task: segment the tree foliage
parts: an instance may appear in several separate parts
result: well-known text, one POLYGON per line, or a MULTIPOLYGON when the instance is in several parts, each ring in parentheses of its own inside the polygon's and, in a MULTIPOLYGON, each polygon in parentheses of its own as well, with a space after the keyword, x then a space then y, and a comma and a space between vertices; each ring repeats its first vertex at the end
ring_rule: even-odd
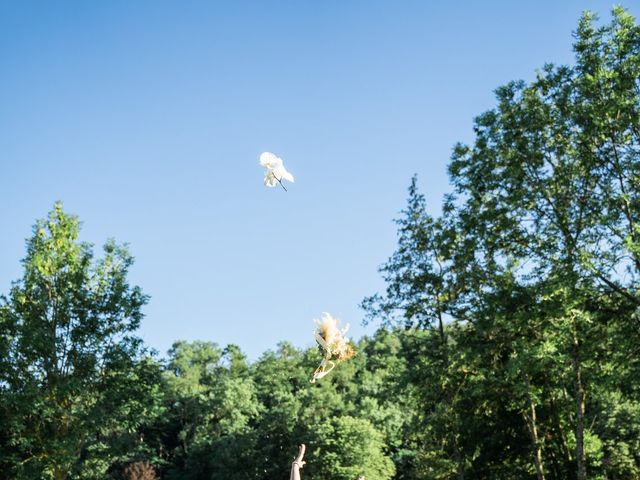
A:
MULTIPOLYGON (((593 14, 584 14, 575 35, 576 66, 545 66, 532 83, 512 82, 496 90, 497 106, 476 118, 474 144, 456 146, 449 170, 454 190, 445 200, 441 218, 430 217, 414 178, 405 215, 399 222, 399 249, 382 269, 388 284, 386 295, 368 298, 364 304, 372 317, 440 332, 440 347, 425 351, 429 381, 444 380, 440 398, 433 398, 434 388, 420 394, 434 409, 425 419, 424 436, 443 422, 439 445, 451 445, 432 454, 444 476, 507 478, 514 473, 546 478, 627 478, 637 475, 637 451, 620 439, 608 444, 610 432, 603 424, 613 420, 612 395, 630 408, 637 403, 638 370, 633 353, 638 343, 638 246, 640 142, 640 30, 626 10, 615 8, 611 24, 597 27, 593 14), (441 457, 456 459, 457 468, 448 467, 441 457)), ((428 465, 427 476, 438 476, 428 465)))
POLYGON ((95 478, 118 456, 113 440, 136 430, 140 419, 153 411, 144 384, 157 382, 159 373, 147 362, 140 362, 141 341, 133 335, 142 317, 141 309, 148 299, 138 287, 131 287, 127 281, 127 274, 133 260, 125 247, 110 241, 104 246, 104 258, 95 261, 90 245, 78 241, 79 223, 77 219, 64 213, 59 203, 46 219, 38 221, 27 244, 23 277, 12 286, 9 296, 1 300, 0 317, 4 355, 0 360, 0 390, 4 435, 0 465, 15 478, 48 478, 63 479, 72 476, 95 478))

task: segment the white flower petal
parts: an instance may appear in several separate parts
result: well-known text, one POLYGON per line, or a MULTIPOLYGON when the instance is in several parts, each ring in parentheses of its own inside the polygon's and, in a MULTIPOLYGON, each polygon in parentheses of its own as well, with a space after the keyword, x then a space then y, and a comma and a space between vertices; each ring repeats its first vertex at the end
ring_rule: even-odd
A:
POLYGON ((259 158, 260 165, 267 169, 264 182, 266 186, 272 187, 283 180, 286 180, 293 183, 294 179, 293 175, 285 169, 282 159, 270 152, 263 152, 259 158))
POLYGON ((286 170, 285 170, 283 166, 280 178, 282 180, 286 180, 292 183, 294 183, 294 178, 292 174, 286 170))
POLYGON ((283 163, 281 159, 274 154, 270 152, 263 152, 260 156, 260 165, 270 170, 273 170, 279 167, 282 168, 283 163))

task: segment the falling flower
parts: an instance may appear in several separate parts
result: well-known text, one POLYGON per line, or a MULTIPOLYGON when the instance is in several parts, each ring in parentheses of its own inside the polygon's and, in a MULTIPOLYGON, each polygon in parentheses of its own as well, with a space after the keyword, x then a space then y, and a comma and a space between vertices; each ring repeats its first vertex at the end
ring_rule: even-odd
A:
POLYGON ((286 192, 286 189, 282 183, 282 180, 286 180, 293 183, 294 179, 293 175, 285 169, 282 159, 278 157, 274 154, 269 152, 263 152, 260 156, 260 165, 266 168, 264 180, 265 187, 274 187, 279 183, 286 192))
POLYGON ((313 374, 312 383, 328 374, 335 366, 337 362, 341 362, 352 358, 355 354, 355 352, 345 335, 348 330, 349 324, 341 331, 338 327, 338 320, 334 318, 328 313, 324 312, 321 320, 315 320, 317 327, 314 333, 315 338, 323 355, 323 359, 318 367, 313 374))

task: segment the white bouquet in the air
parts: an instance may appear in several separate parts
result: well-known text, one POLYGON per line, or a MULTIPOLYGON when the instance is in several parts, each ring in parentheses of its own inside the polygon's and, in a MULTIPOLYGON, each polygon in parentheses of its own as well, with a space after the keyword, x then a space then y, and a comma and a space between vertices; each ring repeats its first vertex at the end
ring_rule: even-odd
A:
POLYGON ((293 183, 294 179, 293 175, 285 169, 282 159, 270 152, 263 152, 260 156, 260 165, 266 169, 264 180, 265 187, 274 187, 279 183, 286 192, 286 189, 282 183, 282 180, 286 180, 293 183))

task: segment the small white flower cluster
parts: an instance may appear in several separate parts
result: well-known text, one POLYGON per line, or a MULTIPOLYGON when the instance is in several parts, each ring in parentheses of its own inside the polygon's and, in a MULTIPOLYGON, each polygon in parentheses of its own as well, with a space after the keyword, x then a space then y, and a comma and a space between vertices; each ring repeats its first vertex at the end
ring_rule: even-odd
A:
POLYGON ((274 154, 269 152, 263 152, 260 156, 260 165, 266 169, 264 180, 265 186, 272 188, 279 183, 286 192, 286 189, 282 183, 282 180, 286 180, 293 183, 294 179, 293 175, 285 169, 282 159, 278 157, 274 154))

